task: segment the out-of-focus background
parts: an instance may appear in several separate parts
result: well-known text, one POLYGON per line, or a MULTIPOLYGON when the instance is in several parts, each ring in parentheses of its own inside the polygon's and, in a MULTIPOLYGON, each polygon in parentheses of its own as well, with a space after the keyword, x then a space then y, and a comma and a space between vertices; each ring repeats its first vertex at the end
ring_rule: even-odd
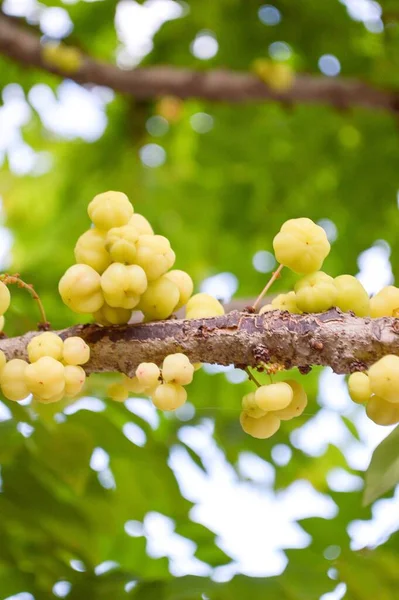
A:
MULTIPOLYGON (((106 398, 107 377, 92 379, 87 396, 72 404, 49 405, 34 411, 29 403, 0 402, 0 600, 96 599, 190 600, 293 599, 319 600, 397 598, 398 583, 398 492, 362 508, 363 473, 375 447, 392 429, 375 425, 349 400, 344 378, 327 369, 313 369, 304 382, 310 399, 305 415, 284 424, 271 440, 256 440, 242 433, 238 419, 242 395, 251 389, 244 372, 205 364, 189 389, 189 403, 173 414, 159 414, 147 399, 132 397, 123 405, 106 398)), ((73 261, 73 244, 89 224, 85 207, 95 194, 112 188, 127 193, 137 210, 149 219, 157 232, 168 237, 177 255, 176 266, 192 274, 198 291, 206 291, 224 300, 256 296, 275 267, 271 241, 285 219, 307 215, 325 228, 333 249, 324 267, 333 276, 346 272, 358 276, 371 294, 398 276, 399 131, 397 111, 353 107, 350 102, 304 104, 289 102, 220 103, 166 96, 141 101, 97 85, 83 85, 0 55, 0 269, 19 273, 39 290, 54 329, 78 322, 57 296, 58 278, 73 261)), ((95 59, 111 63, 123 70, 160 63, 202 71, 217 67, 248 72, 256 58, 289 65, 295 73, 335 79, 351 78, 394 92, 399 83, 399 6, 397 0, 315 0, 262 2, 253 0, 102 0, 2 0, 0 17, 43 40, 61 40, 95 59)), ((13 290, 12 305, 7 315, 6 334, 15 335, 36 327, 38 309, 21 290, 13 290)), ((287 272, 274 288, 286 292, 296 279, 287 272)))

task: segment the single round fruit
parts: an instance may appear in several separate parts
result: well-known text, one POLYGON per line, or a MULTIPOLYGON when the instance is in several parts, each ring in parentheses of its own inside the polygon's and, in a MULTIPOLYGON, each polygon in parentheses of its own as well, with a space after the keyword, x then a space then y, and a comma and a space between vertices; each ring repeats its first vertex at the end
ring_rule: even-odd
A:
POLYGON ((260 408, 266 412, 280 410, 286 408, 291 402, 293 398, 293 389, 286 383, 280 382, 272 384, 260 386, 255 392, 255 401, 259 408, 260 408))
POLYGON ((40 398, 46 400, 53 396, 63 393, 65 388, 65 381, 64 366, 57 360, 49 356, 44 356, 28 366, 25 371, 25 382, 31 393, 40 398))
POLYGON ((105 246, 106 233, 96 228, 91 228, 80 236, 75 246, 74 253, 76 262, 82 264, 88 265, 100 274, 111 264, 111 258, 105 246))
POLYGON ((95 196, 88 206, 88 214, 95 226, 99 229, 106 231, 114 227, 119 227, 127 225, 133 214, 133 207, 128 198, 123 192, 109 191, 95 196))
POLYGON ((151 362, 145 362, 138 365, 136 372, 136 377, 139 383, 143 385, 144 389, 157 386, 160 382, 159 381, 161 373, 160 369, 155 363, 151 362))
POLYGON ((137 250, 135 259, 135 263, 143 268, 149 281, 154 281, 167 272, 173 265, 175 261, 175 254, 171 248, 169 241, 166 237, 158 235, 141 235, 138 239, 136 246, 137 250))
POLYGON ((83 339, 77 336, 73 336, 65 339, 63 347, 63 359, 66 364, 71 365, 82 365, 88 362, 90 358, 90 348, 83 339))
POLYGON ((1 281, 0 282, 0 315, 3 315, 8 309, 10 305, 11 298, 9 290, 7 286, 1 281))
POLYGON ((146 218, 140 214, 134 213, 129 221, 128 226, 132 226, 136 229, 140 236, 143 235, 153 235, 154 232, 150 224, 146 218))
POLYGON ((302 312, 297 305, 296 295, 294 291, 292 291, 285 294, 281 294, 274 298, 273 299, 271 304, 272 308, 269 310, 278 309, 284 311, 284 310, 294 314, 301 314, 302 312))
POLYGON ((265 415, 266 411, 262 410, 257 404, 255 400, 255 392, 251 392, 247 394, 242 398, 242 408, 245 413, 249 416, 255 419, 259 418, 265 415))
POLYGON ((166 319, 172 314, 179 300, 179 291, 176 285, 164 275, 155 281, 149 283, 147 289, 141 297, 138 307, 144 314, 147 319, 154 320, 166 319))
POLYGON ((327 310, 335 305, 338 293, 333 278, 323 272, 319 271, 304 277, 295 284, 296 301, 298 308, 304 312, 311 313, 319 313, 327 310))
POLYGON ((34 337, 27 346, 27 349, 29 360, 32 363, 45 356, 49 356, 56 360, 61 360, 63 352, 63 340, 56 334, 52 332, 44 332, 34 337))
POLYGON ((127 400, 128 396, 128 391, 124 384, 119 383, 115 383, 115 384, 110 385, 107 390, 107 393, 110 399, 111 399, 118 402, 123 402, 127 400))
POLYGON ((153 392, 152 397, 153 404, 160 410, 167 411, 175 410, 181 406, 186 402, 187 396, 186 390, 181 385, 169 383, 165 383, 158 386, 153 392))
POLYGON ((205 293, 201 293, 193 296, 188 300, 186 307, 186 319, 196 319, 212 317, 224 315, 225 313, 223 306, 216 298, 205 293))
POLYGON ((132 312, 131 310, 122 308, 114 308, 109 306, 109 305, 105 303, 100 310, 95 312, 93 315, 95 322, 105 326, 123 324, 128 323, 130 319, 132 312))
POLYGON ((386 426, 395 424, 399 422, 399 406, 386 401, 374 394, 367 403, 366 412, 368 417, 375 423, 379 425, 386 426))
POLYGON ((167 383, 174 383, 182 385, 188 385, 193 381, 194 368, 187 357, 181 353, 175 353, 165 357, 162 367, 162 374, 163 380, 167 383))
POLYGON ((398 316, 397 311, 399 311, 399 288, 391 285, 383 288, 374 296, 370 300, 370 317, 377 318, 387 316, 398 316))
POLYGON ((369 378, 367 374, 363 372, 355 372, 350 375, 348 381, 348 388, 349 394, 351 398, 355 403, 362 404, 366 402, 370 399, 372 393, 369 378))
POLYGON ((188 301, 192 294, 194 286, 193 282, 190 276, 185 272, 181 270, 171 270, 164 275, 177 285, 180 295, 178 304, 175 308, 176 310, 184 306, 188 301))
POLYGON ((290 386, 293 392, 293 396, 292 400, 288 406, 281 410, 275 411, 272 413, 280 419, 285 421, 290 420, 301 415, 305 409, 307 405, 307 395, 302 385, 298 382, 294 380, 287 380, 284 382, 290 386))
POLYGON ((26 361, 19 359, 13 359, 8 361, 2 370, 0 378, 2 393, 8 400, 17 401, 25 399, 31 393, 25 382, 25 372, 29 365, 26 361))
POLYGON ((130 378, 125 375, 123 377, 123 384, 129 392, 136 394, 142 394, 147 388, 144 384, 139 381, 137 377, 130 378))
POLYGON ((70 267, 63 276, 59 283, 59 292, 64 303, 73 311, 79 313, 93 313, 99 310, 104 303, 104 300, 101 288, 101 276, 91 267, 84 264, 77 264, 70 267))
POLYGON ((358 279, 350 275, 343 274, 334 279, 334 283, 337 289, 337 297, 335 302, 336 306, 344 312, 353 311, 357 316, 362 317, 368 316, 370 312, 370 300, 368 294, 358 279))
POLYGON ((391 355, 386 355, 371 366, 368 372, 371 390, 375 394, 388 402, 395 403, 399 403, 399 356, 391 355))
POLYGON ((106 237, 106 247, 113 261, 116 262, 128 265, 134 264, 136 256, 136 243, 139 237, 139 232, 132 225, 127 225, 120 227, 116 227, 109 230, 106 237))
POLYGON ((267 439, 274 435, 278 430, 280 426, 280 419, 273 414, 269 413, 257 418, 250 417, 244 410, 240 415, 240 423, 244 432, 258 439, 267 439))
POLYGON ((101 276, 101 286, 106 303, 113 308, 119 308, 132 309, 138 305, 140 297, 147 288, 147 278, 143 269, 137 265, 126 265, 119 263, 112 263, 101 276))
POLYGON ((317 225, 311 220, 307 218, 299 218, 297 219, 290 219, 283 224, 280 231, 275 237, 273 241, 273 246, 277 261, 297 273, 308 274, 320 269, 324 260, 330 251, 330 246, 325 232, 323 228, 317 225))
POLYGON ((65 390, 64 392, 66 396, 73 397, 79 394, 82 390, 85 383, 86 377, 85 372, 82 367, 75 365, 66 365, 64 369, 65 383, 65 390))

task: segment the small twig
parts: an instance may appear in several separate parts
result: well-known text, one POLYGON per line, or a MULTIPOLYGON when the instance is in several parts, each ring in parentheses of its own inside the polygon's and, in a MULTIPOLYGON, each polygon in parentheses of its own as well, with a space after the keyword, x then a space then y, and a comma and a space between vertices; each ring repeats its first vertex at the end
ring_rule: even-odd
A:
POLYGON ((40 311, 41 316, 41 320, 38 325, 38 330, 47 330, 50 328, 50 324, 47 320, 45 310, 42 302, 38 294, 34 289, 32 284, 28 284, 21 279, 20 278, 18 273, 13 275, 5 274, 0 275, 0 279, 5 285, 15 284, 19 287, 28 290, 32 297, 37 303, 40 311))
POLYGON ((275 271, 270 279, 257 298, 255 302, 252 307, 252 308, 255 312, 260 302, 264 296, 270 288, 274 281, 280 277, 281 270, 282 270, 284 265, 280 264, 276 271, 275 271))
POLYGON ((248 367, 247 366, 244 370, 248 375, 249 379, 253 381, 256 385, 257 387, 261 387, 261 385, 250 371, 248 367))

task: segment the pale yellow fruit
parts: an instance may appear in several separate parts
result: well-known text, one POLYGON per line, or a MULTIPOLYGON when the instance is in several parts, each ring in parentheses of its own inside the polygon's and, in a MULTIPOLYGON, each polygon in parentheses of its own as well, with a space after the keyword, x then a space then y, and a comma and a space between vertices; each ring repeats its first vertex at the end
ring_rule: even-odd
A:
POLYGON ((0 317, 0 331, 3 331, 4 330, 5 322, 5 318, 2 314, 0 317))
POLYGON ((192 294, 194 286, 193 282, 190 276, 185 272, 181 270, 171 270, 164 275, 177 285, 180 295, 178 304, 175 308, 176 310, 184 306, 188 301, 192 294))
POLYGON ((132 226, 138 231, 139 235, 153 235, 154 232, 149 222, 145 217, 138 213, 134 213, 129 222, 129 226, 132 226))
POLYGON ((242 408, 245 413, 249 416, 255 419, 259 418, 265 415, 266 411, 262 410, 257 404, 255 400, 255 392, 251 392, 247 394, 242 398, 242 408))
POLYGON ((64 392, 66 396, 73 397, 79 394, 82 390, 85 383, 86 377, 85 372, 82 367, 75 365, 68 365, 64 367, 65 384, 65 388, 64 392))
POLYGON ((64 392, 65 386, 65 381, 64 366, 57 360, 49 356, 44 356, 28 366, 25 371, 25 383, 32 394, 45 400, 64 392))
POLYGON ((139 237, 139 232, 132 225, 127 225, 120 227, 116 227, 109 230, 106 237, 106 247, 113 261, 127 265, 134 264, 137 252, 136 247, 136 243, 139 237))
POLYGON ((344 274, 339 276, 334 279, 334 283, 337 289, 338 294, 335 302, 337 307, 341 309, 343 312, 352 311, 358 316, 363 317, 368 316, 370 312, 370 300, 368 294, 360 282, 353 276, 344 274))
POLYGON ((367 403, 366 412, 368 417, 376 424, 384 426, 393 425, 399 422, 399 405, 388 402, 381 398, 375 395, 373 395, 367 403))
POLYGON ((123 192, 109 191, 95 196, 88 206, 88 214, 95 226, 99 229, 106 231, 112 228, 127 225, 133 214, 133 207, 128 198, 123 192))
POLYGON ((296 314, 301 314, 302 312, 297 305, 296 292, 292 291, 285 294, 281 294, 274 298, 273 299, 271 304, 272 308, 270 310, 276 309, 283 310, 296 314))
POLYGON ((137 394, 141 394, 145 391, 147 390, 147 386, 140 382, 137 377, 130 378, 125 375, 123 377, 123 384, 129 392, 137 394))
POLYGON ((169 241, 166 237, 158 235, 141 235, 138 240, 136 245, 137 249, 135 263, 143 268, 149 281, 154 281, 167 272, 173 265, 175 261, 175 254, 171 248, 169 241))
POLYGON ((296 302, 298 308, 304 312, 311 313, 319 313, 327 310, 335 305, 338 293, 333 278, 323 272, 320 271, 307 275, 298 281, 295 286, 296 302))
POLYGON ((187 357, 181 353, 175 353, 165 357, 162 367, 162 377, 166 383, 174 383, 182 385, 188 385, 193 381, 194 368, 187 357))
POLYGON ((302 385, 298 382, 294 380, 286 380, 285 382, 290 386, 293 392, 293 396, 292 400, 288 406, 282 410, 274 411, 274 415, 280 419, 286 421, 299 416, 303 413, 307 405, 307 395, 302 385))
POLYGON ((105 232, 101 231, 96 228, 91 228, 80 236, 78 239, 74 249, 74 253, 76 262, 82 264, 87 264, 100 274, 111 264, 111 258, 105 247, 105 232))
POLYGON ((186 305, 186 319, 194 319, 205 318, 224 315, 225 311, 221 303, 215 298, 205 293, 201 293, 193 296, 189 299, 186 305))
POLYGON ((291 402, 293 398, 293 391, 289 384, 282 382, 260 386, 255 392, 255 401, 259 408, 260 408, 266 412, 281 410, 287 407, 291 402))
POLYGON ((71 47, 58 43, 50 42, 46 42, 41 49, 41 55, 44 62, 51 67, 59 69, 68 74, 76 73, 81 67, 83 63, 83 57, 78 48, 71 47))
POLYGON ((140 297, 147 288, 147 278, 143 269, 137 265, 126 265, 119 263, 112 263, 101 276, 101 287, 106 303, 113 308, 117 308, 132 309, 138 305, 140 297))
POLYGON ((8 309, 10 305, 11 299, 10 293, 8 288, 1 280, 0 283, 0 315, 3 315, 8 309))
POLYGON ((259 314, 263 314, 267 312, 270 312, 274 310, 278 310, 279 309, 271 304, 265 304, 264 307, 263 305, 259 311, 259 314))
POLYGON ((371 390, 375 394, 388 402, 399 403, 399 356, 391 355, 387 355, 372 365, 368 372, 371 390))
POLYGON ((269 413, 257 418, 250 417, 244 410, 240 415, 240 423, 244 432, 258 439, 267 439, 274 435, 278 430, 280 426, 280 419, 273 414, 269 413))
POLYGON ((330 251, 330 246, 325 232, 323 228, 317 225, 311 220, 307 218, 299 218, 297 219, 290 219, 283 224, 280 231, 275 237, 273 241, 273 246, 277 261, 291 269, 295 272, 305 274, 311 273, 320 269, 324 260, 330 251))
POLYGON ((26 361, 19 359, 12 359, 6 363, 1 372, 0 378, 2 393, 8 400, 17 401, 23 400, 31 393, 25 381, 25 372, 29 365, 26 361))
POLYGON ((90 358, 90 348, 83 339, 77 336, 73 336, 65 339, 63 349, 63 354, 62 356, 65 363, 69 365, 82 365, 88 362, 90 358))
POLYGON ((151 362, 140 363, 136 370, 136 377, 139 383, 144 386, 143 390, 152 387, 159 385, 159 381, 161 373, 160 369, 155 363, 151 362))
POLYGON ((147 319, 154 320, 166 319, 172 314, 179 300, 179 296, 180 296, 178 288, 171 280, 164 276, 162 276, 157 280, 149 283, 147 289, 141 297, 138 308, 142 311, 147 319))
POLYGON ((63 301, 72 311, 79 313, 93 313, 97 311, 102 307, 104 300, 101 288, 101 276, 91 267, 84 264, 77 264, 70 267, 63 276, 59 283, 59 291, 63 301))
POLYGON ((127 323, 130 319, 132 311, 128 309, 111 307, 105 303, 100 310, 95 312, 93 315, 95 322, 105 326, 123 324, 127 323))
POLYGON ((399 311, 399 288, 391 285, 383 288, 374 296, 370 300, 370 317, 377 318, 387 316, 398 316, 397 312, 399 311))
POLYGON ((34 401, 35 401, 42 404, 50 404, 58 402, 62 400, 65 396, 65 391, 61 392, 61 393, 48 397, 45 398, 37 396, 33 396, 34 401))
POLYGON ((155 406, 159 409, 165 411, 175 410, 181 406, 186 402, 187 396, 186 390, 181 385, 169 383, 158 385, 152 395, 152 400, 155 406))
POLYGON ((107 390, 107 394, 111 400, 118 402, 123 402, 127 400, 128 396, 128 391, 125 385, 120 383, 116 383, 111 385, 110 385, 107 390))
POLYGON ((34 337, 27 346, 27 349, 29 360, 32 363, 45 356, 49 356, 57 360, 61 360, 63 352, 63 340, 56 334, 52 332, 44 332, 34 337))
POLYGON ((371 389, 369 378, 367 374, 362 372, 355 372, 350 375, 348 381, 348 388, 349 394, 352 400, 356 403, 361 404, 367 402, 372 394, 371 389))

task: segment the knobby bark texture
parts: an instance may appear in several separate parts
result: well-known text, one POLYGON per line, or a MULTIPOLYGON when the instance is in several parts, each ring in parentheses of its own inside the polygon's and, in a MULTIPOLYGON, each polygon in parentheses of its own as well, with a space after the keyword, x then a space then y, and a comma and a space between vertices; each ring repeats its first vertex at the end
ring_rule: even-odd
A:
MULTIPOLYGON (((184 352, 192 362, 204 362, 225 365, 260 367, 268 363, 278 363, 287 368, 298 367, 304 374, 314 365, 330 366, 336 373, 347 373, 365 369, 386 354, 399 354, 399 319, 389 318, 373 319, 356 317, 351 314, 332 309, 324 313, 316 314, 296 315, 277 310, 260 315, 234 311, 220 317, 195 320, 174 319, 143 324, 103 327, 94 324, 77 326, 58 332, 63 338, 78 334, 91 346, 91 361, 84 367, 87 373, 118 371, 133 377, 139 362, 152 361, 160 365, 167 354, 184 352)), ((26 358, 26 347, 29 340, 40 332, 31 332, 19 337, 0 340, 0 349, 4 351, 8 358, 26 358)))
POLYGON ((18 24, 12 19, 0 14, 0 53, 23 64, 38 67, 61 76, 70 78, 81 84, 95 84, 109 87, 116 91, 133 96, 138 99, 150 99, 167 95, 171 95, 181 98, 201 98, 214 101, 241 102, 258 101, 279 101, 287 103, 316 103, 329 104, 341 109, 355 106, 396 112, 399 108, 399 97, 397 93, 377 88, 358 80, 340 78, 318 77, 307 75, 298 75, 292 87, 283 93, 275 92, 253 74, 225 70, 195 71, 167 66, 159 66, 129 70, 123 70, 114 65, 94 60, 87 56, 82 56, 82 64, 78 71, 72 73, 50 66, 42 60, 41 45, 39 36, 18 24))

